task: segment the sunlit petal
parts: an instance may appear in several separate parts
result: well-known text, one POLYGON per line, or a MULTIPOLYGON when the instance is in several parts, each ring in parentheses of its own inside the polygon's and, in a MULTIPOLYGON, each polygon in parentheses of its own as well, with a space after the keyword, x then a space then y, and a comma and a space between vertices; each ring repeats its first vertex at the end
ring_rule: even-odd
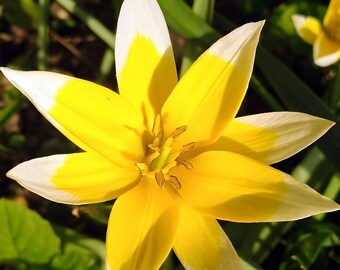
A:
POLYGON ((107 235, 107 259, 108 269, 124 269, 128 270, 133 269, 147 269, 149 270, 158 269, 166 258, 172 247, 178 223, 178 209, 168 191, 164 189, 160 189, 154 180, 144 179, 136 187, 119 197, 114 205, 110 216, 107 235))
POLYGON ((42 114, 58 129, 66 136, 84 150, 89 151, 96 152, 106 157, 117 164, 119 163, 124 165, 128 162, 138 161, 144 155, 141 142, 142 126, 138 121, 135 112, 121 96, 106 88, 90 82, 55 73, 34 71, 28 72, 16 71, 5 68, 0 69, 5 75, 23 94, 27 96, 42 114))
POLYGON ((56 202, 71 204, 85 204, 112 200, 133 186, 139 178, 139 173, 132 164, 126 167, 118 166, 107 160, 99 156, 84 152, 75 154, 63 155, 56 155, 34 159, 20 164, 15 167, 8 172, 7 176, 15 180, 21 185, 27 189, 43 197, 56 202))
POLYGON ((327 34, 331 36, 332 38, 340 43, 340 0, 331 0, 324 18, 323 24, 327 32, 327 34))
POLYGON ((215 219, 202 215, 188 207, 182 206, 180 212, 180 220, 174 243, 174 251, 186 270, 204 270, 208 269, 221 270, 240 270, 242 267, 238 256, 226 234, 215 219))
POLYGON ((122 96, 126 97, 141 114, 144 118, 149 129, 151 128, 156 114, 160 113, 163 104, 177 82, 177 73, 170 40, 167 27, 162 13, 156 1, 152 0, 125 0, 122 6, 118 22, 115 53, 116 57, 116 68, 119 90, 122 96))
POLYGON ((285 221, 298 219, 321 213, 338 210, 340 206, 331 200, 319 194, 315 191, 307 186, 293 179, 288 175, 261 163, 238 154, 224 151, 213 151, 206 152, 189 161, 193 167, 190 171, 182 166, 173 170, 173 173, 180 179, 182 186, 179 192, 187 203, 198 210, 219 219, 242 222, 285 221))
POLYGON ((176 128, 183 125, 189 126, 187 132, 180 136, 178 142, 179 145, 192 141, 199 142, 210 142, 216 139, 227 124, 235 116, 244 97, 252 71, 256 46, 258 42, 260 32, 264 22, 250 23, 238 28, 218 41, 197 60, 184 75, 166 102, 162 110, 162 115, 164 123, 165 133, 169 135, 176 128))
POLYGON ((272 112, 253 115, 236 118, 230 123, 224 131, 222 136, 213 144, 199 148, 191 154, 196 155, 205 151, 219 150, 235 152, 267 164, 273 164, 289 157, 303 149, 312 143, 324 134, 334 123, 330 121, 303 113, 291 112, 272 112))
POLYGON ((313 47, 313 56, 315 64, 322 67, 328 66, 333 64, 340 60, 340 44, 336 42, 329 38, 326 34, 321 34, 316 40, 313 47))
POLYGON ((323 32, 322 26, 319 20, 316 18, 309 16, 297 15, 293 15, 292 18, 294 25, 298 35, 306 42, 312 45, 315 41, 318 36, 323 32))

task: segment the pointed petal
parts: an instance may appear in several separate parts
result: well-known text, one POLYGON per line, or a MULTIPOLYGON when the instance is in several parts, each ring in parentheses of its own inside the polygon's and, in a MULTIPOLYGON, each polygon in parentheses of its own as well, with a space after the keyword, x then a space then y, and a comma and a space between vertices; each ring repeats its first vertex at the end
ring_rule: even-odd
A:
POLYGON ((230 241, 216 220, 210 217, 204 216, 193 210, 187 207, 183 206, 180 211, 180 220, 174 243, 174 251, 184 267, 189 270, 204 270, 208 269, 221 270, 238 270, 243 269, 239 258, 230 241))
POLYGON ((322 27, 320 21, 316 18, 309 16, 305 16, 296 14, 298 15, 292 15, 292 20, 293 22, 298 35, 306 42, 312 45, 315 41, 318 36, 323 32, 322 27))
POLYGON ((188 126, 188 130, 178 138, 179 144, 181 144, 193 141, 198 142, 210 142, 216 139, 227 124, 235 116, 244 97, 252 71, 256 48, 261 30, 263 26, 264 21, 256 23, 249 23, 238 28, 218 41, 197 60, 184 75, 166 102, 162 110, 162 115, 164 123, 165 132, 168 136, 178 127, 184 125, 188 126))
POLYGON ((204 153, 189 161, 193 166, 193 170, 188 170, 182 166, 173 170, 171 174, 176 175, 181 182, 182 187, 179 191, 184 200, 191 206, 209 215, 219 219, 241 222, 287 221, 299 219, 320 213, 335 211, 340 209, 339 205, 289 176, 277 170, 256 161, 235 153, 222 151, 213 151, 204 153))
POLYGON ((235 118, 227 127, 220 138, 216 142, 211 145, 199 148, 193 154, 201 153, 206 151, 219 150, 235 152, 267 164, 272 164, 288 158, 306 147, 323 135, 326 131, 335 124, 331 121, 327 120, 302 113, 294 112, 271 112, 235 118))
POLYGON ((118 166, 107 160, 99 156, 84 152, 75 154, 63 155, 56 155, 34 159, 20 164, 15 167, 8 172, 7 176, 15 180, 21 185, 27 189, 41 196, 53 201, 68 204, 83 204, 100 202, 114 199, 135 184, 139 178, 139 172, 135 169, 133 164, 128 167, 118 166))
POLYGON ((34 71, 29 72, 17 71, 6 68, 0 69, 4 74, 24 95, 28 97, 41 113, 58 129, 67 137, 85 151, 89 151, 96 152, 106 157, 117 164, 120 163, 124 165, 128 162, 138 161, 143 154, 141 135, 143 129, 138 119, 137 115, 124 99, 112 91, 106 88, 90 82, 55 73, 34 71))
POLYGON ((162 106, 177 82, 177 76, 175 63, 168 31, 163 15, 156 0, 125 0, 122 6, 118 22, 115 51, 116 59, 116 69, 120 94, 128 99, 136 109, 136 111, 141 112, 146 122, 146 126, 151 130, 156 113, 160 113, 162 106))
POLYGON ((117 269, 158 269, 166 258, 172 247, 178 222, 178 209, 168 191, 158 187, 154 180, 142 179, 139 185, 117 199, 114 205, 110 216, 107 235, 107 268, 112 270, 117 269))
POLYGON ((324 18, 323 24, 327 32, 333 39, 338 41, 339 43, 340 41, 340 0, 331 0, 324 18))
POLYGON ((331 40, 326 34, 321 34, 316 40, 313 47, 313 53, 314 63, 319 66, 324 67, 331 65, 335 63, 340 60, 340 44, 335 41, 331 40))

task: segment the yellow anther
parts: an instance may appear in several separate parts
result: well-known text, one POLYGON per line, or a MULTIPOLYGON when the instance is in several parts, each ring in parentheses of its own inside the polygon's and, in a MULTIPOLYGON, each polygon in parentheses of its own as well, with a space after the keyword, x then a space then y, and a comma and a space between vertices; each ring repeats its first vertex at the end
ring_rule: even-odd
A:
POLYGON ((162 171, 159 171, 155 172, 155 179, 158 185, 161 189, 164 189, 165 187, 165 179, 164 175, 162 171))
POLYGON ((186 125, 182 125, 184 126, 181 126, 177 128, 176 129, 172 134, 172 136, 175 140, 177 138, 183 133, 187 130, 187 126, 186 125))
POLYGON ((181 161, 177 163, 177 166, 183 166, 187 169, 189 170, 193 169, 193 166, 190 162, 186 161, 181 161))
POLYGON ((171 183, 176 190, 179 190, 181 188, 181 184, 179 180, 176 176, 172 175, 170 175, 168 180, 169 182, 170 183, 171 183))
POLYGON ((183 153, 188 152, 196 148, 197 147, 197 143, 195 142, 191 142, 191 143, 184 145, 183 144, 183 148, 181 152, 183 153))

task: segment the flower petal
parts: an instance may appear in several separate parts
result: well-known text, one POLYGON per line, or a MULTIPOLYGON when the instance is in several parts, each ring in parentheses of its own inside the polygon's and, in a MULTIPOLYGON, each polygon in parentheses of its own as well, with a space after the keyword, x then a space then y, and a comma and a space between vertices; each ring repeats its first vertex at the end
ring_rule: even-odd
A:
POLYGON ((314 63, 319 66, 324 67, 331 65, 335 63, 340 60, 340 44, 336 42, 329 38, 326 34, 321 34, 316 40, 313 47, 313 55, 314 63))
POLYGON ((323 135, 328 129, 335 124, 331 121, 327 120, 302 113, 294 112, 271 112, 235 118, 227 127, 220 138, 216 142, 211 145, 198 148, 193 154, 201 153, 206 151, 219 150, 235 152, 267 164, 272 164, 288 158, 306 147, 323 135))
POLYGON ((24 95, 28 97, 41 113, 58 129, 67 137, 81 148, 86 151, 96 152, 106 157, 115 163, 124 165, 128 162, 139 161, 144 154, 141 141, 141 135, 143 128, 138 119, 137 115, 124 99, 112 91, 106 88, 90 82, 55 73, 34 71, 29 72, 17 71, 6 68, 1 68, 4 74, 24 95))
POLYGON ((69 204, 83 204, 99 202, 111 200, 132 187, 136 183, 139 178, 139 172, 135 169, 133 164, 128 167, 118 166, 107 160, 99 156, 84 152, 75 154, 63 155, 56 155, 35 159, 19 164, 8 172, 7 176, 17 181, 20 185, 33 192, 52 201, 69 204))
POLYGON ((264 21, 256 23, 251 23, 243 25, 218 41, 211 47, 194 63, 181 79, 167 100, 162 110, 165 132, 168 136, 179 126, 185 125, 189 128, 185 133, 178 138, 179 144, 187 143, 192 141, 199 142, 206 141, 210 142, 218 138, 220 133, 228 123, 235 116, 244 97, 250 78, 254 62, 255 52, 259 37, 264 21))
POLYGON ((146 126, 151 130, 156 113, 160 113, 162 106, 177 82, 177 77, 176 68, 171 43, 169 36, 167 27, 162 13, 156 0, 125 0, 121 9, 117 29, 115 52, 116 58, 116 69, 120 94, 125 97, 131 102, 138 112, 142 112, 141 116, 144 116, 146 126))
POLYGON ((333 39, 338 41, 339 43, 340 41, 340 1, 338 0, 331 0, 329 4, 328 8, 323 21, 323 24, 327 32, 333 39))
POLYGON ((107 269, 151 269, 158 269, 166 258, 172 247, 178 222, 178 209, 168 191, 164 189, 160 189, 154 180, 146 179, 142 179, 139 185, 118 198, 114 205, 110 216, 107 235, 107 269))
POLYGON ((174 250, 177 256, 180 260, 185 269, 196 270, 204 270, 208 269, 221 270, 236 270, 243 269, 238 256, 227 236, 216 220, 210 217, 204 216, 193 210, 187 207, 183 206, 180 211, 180 217, 179 224, 174 243, 174 250))
POLYGON ((312 45, 315 41, 318 36, 323 32, 321 24, 319 20, 318 19, 311 16, 305 16, 297 14, 292 16, 292 20, 293 22, 298 35, 306 42, 312 45))
POLYGON ((189 205, 202 212, 219 219, 241 222, 252 222, 285 221, 294 220, 321 213, 339 210, 340 208, 335 202, 319 194, 308 186, 297 181, 291 177, 277 170, 256 161, 235 153, 223 151, 206 152, 189 161, 194 169, 189 170, 181 166, 173 170, 171 174, 176 175, 181 183, 182 186, 179 192, 183 198, 189 205))

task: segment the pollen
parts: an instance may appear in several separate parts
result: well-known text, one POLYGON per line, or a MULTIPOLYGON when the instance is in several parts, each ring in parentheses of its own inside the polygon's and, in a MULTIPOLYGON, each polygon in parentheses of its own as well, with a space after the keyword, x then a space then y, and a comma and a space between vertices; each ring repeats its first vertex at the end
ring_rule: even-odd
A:
POLYGON ((151 143, 147 144, 147 154, 144 162, 138 163, 135 166, 141 173, 144 176, 155 180, 157 184, 161 189, 165 189, 169 185, 178 191, 181 187, 181 183, 177 176, 170 174, 170 170, 175 167, 182 166, 189 170, 193 168, 192 164, 184 160, 178 161, 179 157, 183 154, 196 148, 197 143, 193 142, 184 145, 180 151, 174 151, 173 144, 177 138, 187 131, 187 125, 180 126, 173 131, 169 137, 165 138, 161 117, 162 116, 158 115, 155 118, 152 130, 152 136, 151 143))

